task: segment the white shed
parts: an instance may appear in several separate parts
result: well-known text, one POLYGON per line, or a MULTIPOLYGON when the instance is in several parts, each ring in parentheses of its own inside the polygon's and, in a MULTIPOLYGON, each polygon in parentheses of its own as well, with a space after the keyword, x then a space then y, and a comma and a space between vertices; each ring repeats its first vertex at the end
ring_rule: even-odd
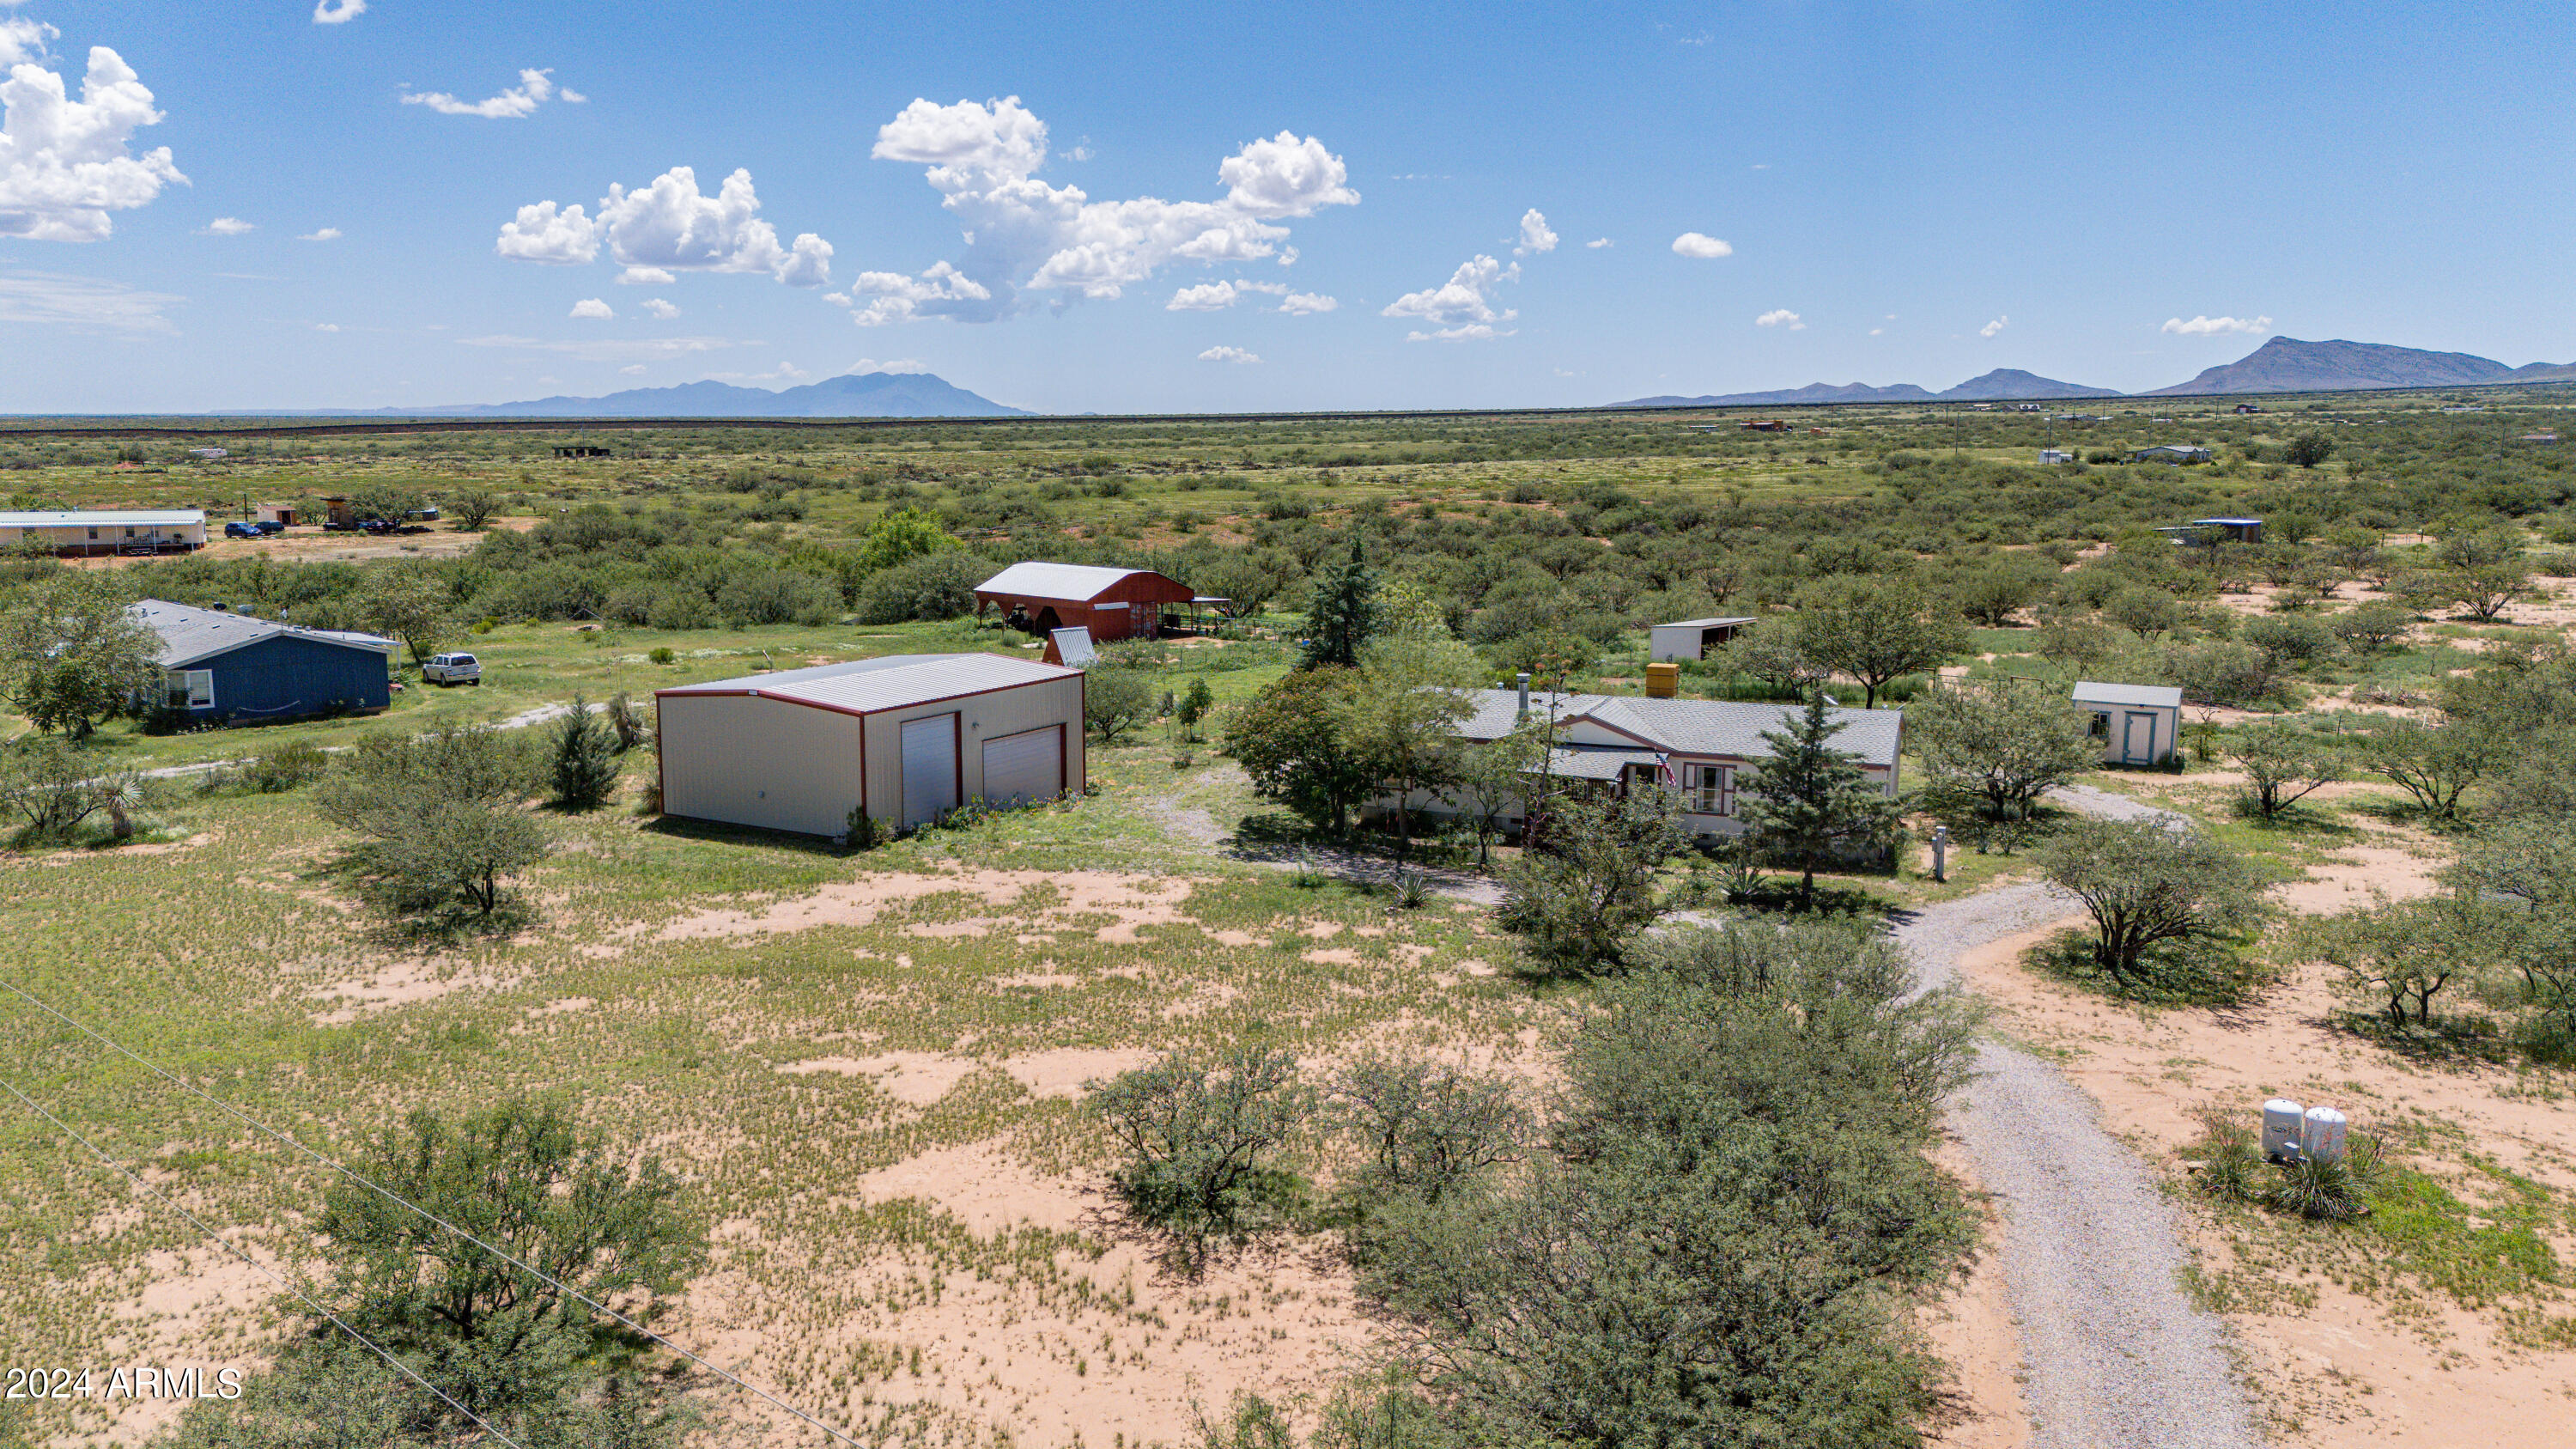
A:
POLYGON ((892 830, 920 825, 971 799, 1006 806, 1034 803, 1082 788, 1088 776, 1083 732, 1084 672, 1027 659, 974 653, 893 656, 657 690, 662 809, 670 815, 818 836, 842 836, 854 806, 892 830))
POLYGON ((2071 694, 2076 707, 2092 714, 2090 734, 2101 743, 2105 764, 2158 765, 2178 750, 2182 692, 2177 687, 2079 681, 2071 694))
POLYGON ((1656 624, 1651 627, 1651 659, 1655 661, 1700 660, 1711 650, 1727 643, 1739 629, 1756 622, 1752 617, 1717 617, 1656 624))

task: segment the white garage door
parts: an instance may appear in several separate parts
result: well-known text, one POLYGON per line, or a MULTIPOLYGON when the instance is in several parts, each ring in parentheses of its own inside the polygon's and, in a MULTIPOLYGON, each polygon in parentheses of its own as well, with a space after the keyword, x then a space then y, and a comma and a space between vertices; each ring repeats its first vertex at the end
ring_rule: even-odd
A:
POLYGON ((1051 799, 1062 791, 1063 726, 1059 724, 986 740, 982 746, 982 790, 984 799, 993 805, 1016 806, 1051 799))
POLYGON ((953 712, 904 722, 900 729, 903 790, 903 826, 909 827, 930 821, 959 804, 957 793, 957 714, 953 712))

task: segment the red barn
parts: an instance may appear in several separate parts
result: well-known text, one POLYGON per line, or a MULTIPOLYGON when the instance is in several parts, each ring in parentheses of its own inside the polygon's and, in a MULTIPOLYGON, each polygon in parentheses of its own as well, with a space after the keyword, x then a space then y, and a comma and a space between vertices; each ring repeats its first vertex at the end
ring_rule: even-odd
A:
POLYGON ((976 588, 979 620, 987 607, 996 607, 1013 624, 1042 634, 1063 627, 1087 627, 1094 642, 1159 635, 1161 611, 1167 605, 1191 605, 1194 597, 1190 588, 1155 571, 1030 561, 1011 565, 976 588))

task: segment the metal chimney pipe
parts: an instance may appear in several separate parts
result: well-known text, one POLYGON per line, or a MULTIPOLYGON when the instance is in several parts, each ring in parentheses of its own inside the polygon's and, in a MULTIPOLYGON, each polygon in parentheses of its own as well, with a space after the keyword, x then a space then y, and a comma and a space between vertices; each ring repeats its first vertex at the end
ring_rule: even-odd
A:
POLYGON ((1525 719, 1530 711, 1530 694, 1531 674, 1525 671, 1516 675, 1518 692, 1518 719, 1525 719))

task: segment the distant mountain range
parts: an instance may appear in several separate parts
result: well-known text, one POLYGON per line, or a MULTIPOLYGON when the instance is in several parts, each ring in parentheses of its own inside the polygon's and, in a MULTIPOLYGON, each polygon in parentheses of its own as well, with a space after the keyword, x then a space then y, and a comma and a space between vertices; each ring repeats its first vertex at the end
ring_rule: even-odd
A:
MULTIPOLYGON (((2533 363, 2519 368, 2472 355, 2339 340, 2316 342, 2275 336, 2240 361, 2207 369, 2190 381, 2136 396, 2179 396, 2373 390, 2576 381, 2576 364, 2533 363)), ((1936 394, 1914 385, 1814 384, 1799 389, 1692 397, 1668 395, 1635 400, 1618 406, 1768 406, 1812 403, 2074 399, 2125 396, 2115 391, 2055 381, 2016 369, 1999 369, 1936 394)))
POLYGON ((844 375, 778 391, 706 381, 667 387, 630 389, 595 398, 557 396, 521 402, 364 410, 262 411, 257 416, 517 417, 609 418, 614 417, 962 417, 1029 416, 1025 410, 1004 406, 928 373, 870 373, 844 375))
POLYGON ((1695 397, 1661 396, 1636 400, 1628 406, 1756 406, 1817 403, 2069 399, 2121 396, 2116 391, 2057 381, 2017 369, 2000 368, 1936 394, 1911 383, 1879 387, 1856 383, 1838 385, 1818 383, 1797 389, 1695 397))

